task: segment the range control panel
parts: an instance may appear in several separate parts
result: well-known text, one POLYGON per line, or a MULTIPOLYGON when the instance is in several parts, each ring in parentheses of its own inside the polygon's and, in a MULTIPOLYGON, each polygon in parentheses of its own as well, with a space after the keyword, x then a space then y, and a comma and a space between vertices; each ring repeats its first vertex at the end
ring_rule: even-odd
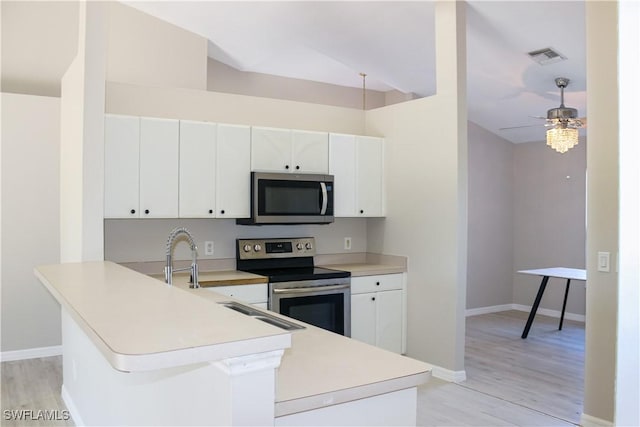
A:
POLYGON ((254 259, 287 258, 315 256, 315 241, 313 237, 307 237, 305 238, 289 238, 267 239, 237 239, 237 258, 241 260, 254 259))

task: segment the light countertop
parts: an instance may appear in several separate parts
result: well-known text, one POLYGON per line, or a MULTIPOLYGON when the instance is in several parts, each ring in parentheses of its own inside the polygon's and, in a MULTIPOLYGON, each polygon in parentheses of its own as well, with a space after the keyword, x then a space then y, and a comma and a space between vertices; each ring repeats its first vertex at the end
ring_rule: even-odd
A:
MULTIPOLYGON (((36 274, 54 296, 71 314, 115 369, 127 371, 157 369, 285 348, 285 352, 277 372, 276 389, 276 417, 355 400, 416 386, 427 381, 431 371, 430 365, 308 325, 305 329, 288 332, 223 307, 216 303, 231 298, 213 292, 190 288, 179 278, 171 288, 157 279, 109 262, 92 262, 37 267, 36 274)), ((225 277, 226 271, 218 277, 225 277)))
POLYGON ((357 263, 353 264, 340 264, 320 265, 320 267, 339 270, 343 270, 351 272, 352 277, 386 274, 403 273, 407 271, 405 266, 383 264, 367 263, 357 263))
POLYGON ((291 338, 289 333, 226 308, 215 302, 230 299, 212 292, 212 300, 206 301, 175 286, 168 286, 155 279, 111 262, 86 262, 43 266, 35 268, 35 274, 56 299, 78 323, 114 368, 123 371, 143 371, 227 358, 286 348, 290 346, 291 338))
MULTIPOLYGON (((267 277, 236 270, 224 270, 222 271, 213 271, 199 272, 199 283, 201 287, 230 286, 234 285, 263 284, 269 283, 267 277)), ((190 272, 179 272, 173 274, 173 279, 171 280, 175 283, 185 283, 189 280, 190 272)), ((164 274, 150 274, 151 277, 164 281, 164 274)))
MULTIPOLYGON (((419 385, 427 381, 431 374, 431 365, 348 338, 295 320, 296 323, 306 325, 305 329, 292 331, 292 346, 286 349, 277 373, 276 392, 276 416, 281 416, 373 396, 419 385)), ((206 299, 215 300, 215 292, 204 292, 200 289, 190 289, 185 282, 181 281, 179 288, 206 299)), ((268 312, 273 315, 286 318, 276 313, 268 312)))

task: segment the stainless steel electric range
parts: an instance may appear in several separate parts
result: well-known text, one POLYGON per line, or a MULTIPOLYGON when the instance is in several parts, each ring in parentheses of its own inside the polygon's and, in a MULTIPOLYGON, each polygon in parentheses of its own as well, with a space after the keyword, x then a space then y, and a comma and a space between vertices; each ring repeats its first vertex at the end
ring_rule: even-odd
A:
POLYGON ((350 302, 350 272, 323 268, 314 266, 315 242, 313 237, 300 238, 254 239, 238 239, 236 249, 237 269, 268 277, 269 287, 268 309, 284 315, 345 336, 350 336, 351 311, 350 302))

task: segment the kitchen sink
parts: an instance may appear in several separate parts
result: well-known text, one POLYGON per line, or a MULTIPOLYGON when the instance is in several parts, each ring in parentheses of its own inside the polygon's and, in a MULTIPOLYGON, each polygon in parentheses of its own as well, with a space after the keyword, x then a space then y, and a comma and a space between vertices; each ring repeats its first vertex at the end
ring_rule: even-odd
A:
POLYGON ((269 324, 280 328, 289 331, 304 329, 306 328, 304 326, 297 324, 254 308, 234 301, 227 301, 223 302, 218 302, 227 308, 231 309, 269 324))

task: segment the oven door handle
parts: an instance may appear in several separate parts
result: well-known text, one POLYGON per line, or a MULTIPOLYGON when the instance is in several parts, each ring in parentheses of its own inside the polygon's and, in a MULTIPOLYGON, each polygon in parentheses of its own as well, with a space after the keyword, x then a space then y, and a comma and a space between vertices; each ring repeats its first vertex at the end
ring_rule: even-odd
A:
POLYGON ((342 285, 321 286, 302 288, 298 288, 272 289, 273 294, 287 294, 292 293, 290 294, 307 293, 317 291, 330 291, 335 290, 346 289, 350 287, 350 284, 346 284, 342 285))
POLYGON ((325 215, 326 213, 328 202, 328 197, 326 183, 324 182, 320 182, 320 184, 322 195, 322 204, 321 208, 320 215, 325 215))

